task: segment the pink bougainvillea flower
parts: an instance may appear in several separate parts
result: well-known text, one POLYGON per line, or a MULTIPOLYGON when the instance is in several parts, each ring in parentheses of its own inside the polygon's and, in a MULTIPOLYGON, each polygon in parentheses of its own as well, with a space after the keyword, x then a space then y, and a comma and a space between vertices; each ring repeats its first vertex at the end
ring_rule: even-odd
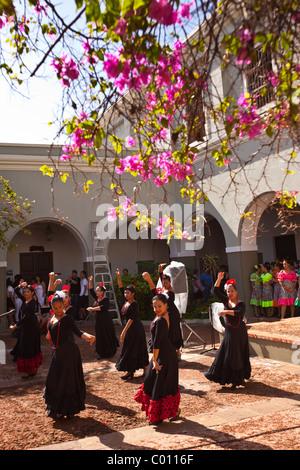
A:
POLYGON ((252 59, 248 52, 247 48, 243 47, 238 51, 236 58, 236 64, 239 65, 244 65, 242 64, 250 65, 252 61, 252 59))
POLYGON ((111 208, 108 213, 108 221, 112 222, 116 220, 118 218, 117 213, 117 212, 116 208, 111 208))
POLYGON ((104 62, 104 70, 109 78, 116 78, 119 74, 119 65, 120 59, 116 55, 109 53, 106 54, 106 59, 104 62))
POLYGON ((164 24, 162 25, 168 26, 172 25, 178 22, 178 12, 174 11, 172 5, 165 0, 152 0, 152 2, 150 3, 148 15, 151 19, 156 20, 160 24, 164 24))
POLYGON ((88 52, 90 49, 90 47, 88 39, 86 39, 82 42, 82 46, 84 50, 88 52))
POLYGON ((185 4, 181 5, 180 9, 179 10, 179 14, 184 18, 191 19, 191 16, 190 9, 195 6, 195 2, 194 1, 189 4, 185 4))
POLYGON ((114 30, 114 31, 117 35, 122 37, 124 40, 126 36, 127 23, 125 19, 124 18, 120 18, 116 27, 114 30))
POLYGON ((64 86, 70 87, 70 80, 76 80, 79 75, 79 71, 77 65, 71 57, 68 57, 66 53, 63 53, 61 59, 54 59, 50 64, 54 69, 57 75, 60 79, 63 87, 64 86))
POLYGON ((243 108, 247 108, 251 102, 251 95, 248 93, 244 94, 242 93, 238 99, 238 105, 243 108))
POLYGON ((127 143, 129 146, 134 146, 136 143, 134 139, 130 136, 128 136, 127 143))
POLYGON ((46 10, 47 6, 41 5, 40 1, 38 0, 37 1, 37 2, 34 8, 34 11, 38 14, 43 13, 47 16, 46 10))
POLYGON ((268 80, 271 82, 272 86, 276 87, 277 85, 278 87, 279 83, 278 74, 272 71, 271 71, 267 73, 268 80))
POLYGON ((240 30, 238 34, 239 34, 240 40, 242 44, 247 43, 252 40, 253 36, 249 30, 247 29, 243 29, 245 30, 240 30))
POLYGON ((250 65, 252 61, 252 50, 253 46, 252 43, 255 37, 255 34, 252 34, 248 29, 244 29, 244 30, 239 31, 239 36, 241 44, 241 47, 238 52, 236 56, 236 64, 239 65, 244 65, 242 64, 250 65))

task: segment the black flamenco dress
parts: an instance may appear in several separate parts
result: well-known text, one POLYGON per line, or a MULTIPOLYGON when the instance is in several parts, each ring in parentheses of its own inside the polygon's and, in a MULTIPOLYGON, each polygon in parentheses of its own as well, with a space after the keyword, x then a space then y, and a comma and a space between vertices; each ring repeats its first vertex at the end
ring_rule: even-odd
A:
POLYGON ((68 316, 69 314, 75 321, 76 319, 75 310, 73 306, 70 304, 66 310, 65 308, 65 312, 68 316))
POLYGON ((44 392, 44 397, 48 416, 54 418, 58 415, 72 417, 76 414, 85 409, 86 386, 84 379, 81 356, 79 348, 74 339, 74 334, 81 338, 83 332, 78 329, 73 319, 70 315, 64 315, 61 320, 54 323, 48 321, 48 331, 50 336, 53 353, 46 380, 46 384, 44 392))
MULTIPOLYGON (((167 294, 168 298, 167 303, 168 303, 169 323, 169 337, 172 344, 175 348, 177 350, 183 347, 183 341, 181 327, 180 325, 181 321, 180 314, 177 307, 175 303, 175 295, 173 291, 168 291, 167 294)), ((153 297, 159 293, 165 294, 162 290, 151 289, 153 297)), ((152 342, 152 338, 150 338, 149 343, 149 352, 152 352, 153 347, 152 342)))
POLYGON ((168 418, 175 418, 179 410, 180 398, 180 392, 178 382, 178 361, 176 351, 170 340, 168 326, 166 319, 162 317, 158 317, 151 325, 151 336, 154 349, 159 349, 157 361, 162 366, 161 370, 157 371, 153 368, 153 359, 151 359, 150 364, 147 370, 144 382, 139 388, 134 398, 138 403, 142 404, 142 410, 146 412, 146 416, 151 423, 155 423, 168 418))
MULTIPOLYGON (((116 369, 119 371, 124 371, 133 373, 139 369, 143 369, 148 366, 149 362, 145 331, 142 323, 138 316, 138 305, 135 300, 126 307, 126 302, 122 309, 122 314, 124 314, 126 321, 133 320, 125 335, 122 348, 121 353, 116 363, 116 369)), ((122 295, 125 289, 121 288, 122 295)))
POLYGON ((20 319, 17 323, 17 343, 11 352, 17 364, 17 368, 18 372, 30 375, 35 373, 42 363, 42 357, 40 335, 40 330, 37 317, 36 316, 36 301, 33 299, 26 303, 25 299, 19 291, 19 289, 15 289, 15 291, 18 296, 23 302, 20 310, 20 319))
POLYGON ((234 386, 242 385, 245 379, 249 379, 251 374, 251 368, 249 356, 249 347, 248 336, 245 321, 244 323, 245 306, 244 302, 239 302, 234 308, 230 308, 228 304, 228 297, 221 292, 220 288, 215 287, 214 292, 217 297, 224 305, 226 310, 234 310, 234 316, 228 314, 219 318, 225 329, 223 339, 214 361, 210 368, 204 374, 207 379, 218 383, 222 385, 231 384, 234 386))
POLYGON ((109 310, 109 299, 105 296, 100 300, 98 299, 94 289, 90 289, 90 293, 95 300, 94 307, 100 307, 100 311, 95 311, 95 322, 96 344, 95 348, 100 358, 108 358, 113 357, 116 353, 119 343, 117 339, 113 322, 111 314, 109 310))

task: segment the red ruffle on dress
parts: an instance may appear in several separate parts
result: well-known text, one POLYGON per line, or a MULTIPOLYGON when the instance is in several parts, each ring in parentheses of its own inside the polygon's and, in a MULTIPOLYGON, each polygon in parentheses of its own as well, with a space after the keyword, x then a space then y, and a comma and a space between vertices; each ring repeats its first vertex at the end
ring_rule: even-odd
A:
POLYGON ((142 404, 142 411, 145 411, 147 417, 150 422, 155 422, 170 418, 171 417, 176 417, 179 408, 180 400, 180 391, 178 386, 178 391, 175 396, 169 395, 158 400, 152 400, 151 396, 144 392, 144 384, 142 384, 134 398, 138 403, 142 404))
POLYGON ((29 359, 26 359, 18 357, 17 360, 17 369, 19 373, 33 374, 41 365, 42 363, 42 353, 40 352, 39 351, 38 355, 33 358, 29 359))
POLYGON ((155 423, 168 418, 175 418, 179 410, 180 396, 178 381, 178 360, 176 350, 170 341, 167 321, 162 316, 153 322, 151 326, 151 337, 154 349, 158 349, 159 351, 157 360, 158 364, 162 366, 160 370, 153 369, 153 358, 151 360, 147 370, 144 382, 139 388, 134 398, 138 403, 142 404, 142 410, 146 412, 146 416, 151 423, 155 423))
POLYGON ((13 355, 17 364, 17 368, 18 372, 28 374, 34 374, 42 363, 42 356, 40 340, 40 330, 36 314, 36 307, 35 300, 31 300, 27 303, 22 295, 20 294, 18 289, 15 289, 16 294, 21 298, 23 302, 21 307, 20 314, 21 319, 17 322, 18 330, 17 328, 18 339, 16 344, 10 354, 13 355))

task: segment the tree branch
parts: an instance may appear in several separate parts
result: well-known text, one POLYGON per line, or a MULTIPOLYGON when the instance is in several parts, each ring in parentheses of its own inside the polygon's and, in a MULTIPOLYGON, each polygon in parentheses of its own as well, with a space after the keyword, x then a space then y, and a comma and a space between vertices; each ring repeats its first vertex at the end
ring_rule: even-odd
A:
POLYGON ((83 9, 75 18, 70 24, 65 26, 65 27, 61 33, 53 44, 45 54, 43 58, 39 63, 31 74, 30 77, 33 77, 45 61, 46 59, 54 48, 60 41, 68 29, 69 30, 72 26, 72 25, 76 23, 77 21, 85 11, 86 7, 83 8, 83 9))

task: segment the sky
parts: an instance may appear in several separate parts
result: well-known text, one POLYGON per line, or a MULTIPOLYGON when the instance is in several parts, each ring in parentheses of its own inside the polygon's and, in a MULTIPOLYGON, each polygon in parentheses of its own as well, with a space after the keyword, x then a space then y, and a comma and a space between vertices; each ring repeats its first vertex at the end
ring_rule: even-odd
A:
POLYGON ((55 135, 55 127, 47 124, 51 122, 54 116, 54 111, 61 95, 61 86, 56 79, 53 80, 35 79, 31 82, 30 89, 24 88, 24 96, 11 90, 8 83, 1 77, 0 82, 0 101, 1 105, 0 120, 0 143, 46 144, 51 143, 55 135))
MULTIPOLYGON (((23 83, 19 89, 20 93, 13 92, 6 80, 0 74, 0 143, 48 144, 52 143, 57 131, 54 125, 50 126, 47 124, 54 119, 56 109, 61 101, 62 91, 62 86, 58 81, 52 68, 48 65, 46 70, 47 78, 31 78, 29 84, 23 83)), ((69 18, 75 10, 75 0, 53 1, 59 9, 60 13, 65 19, 69 18)))

